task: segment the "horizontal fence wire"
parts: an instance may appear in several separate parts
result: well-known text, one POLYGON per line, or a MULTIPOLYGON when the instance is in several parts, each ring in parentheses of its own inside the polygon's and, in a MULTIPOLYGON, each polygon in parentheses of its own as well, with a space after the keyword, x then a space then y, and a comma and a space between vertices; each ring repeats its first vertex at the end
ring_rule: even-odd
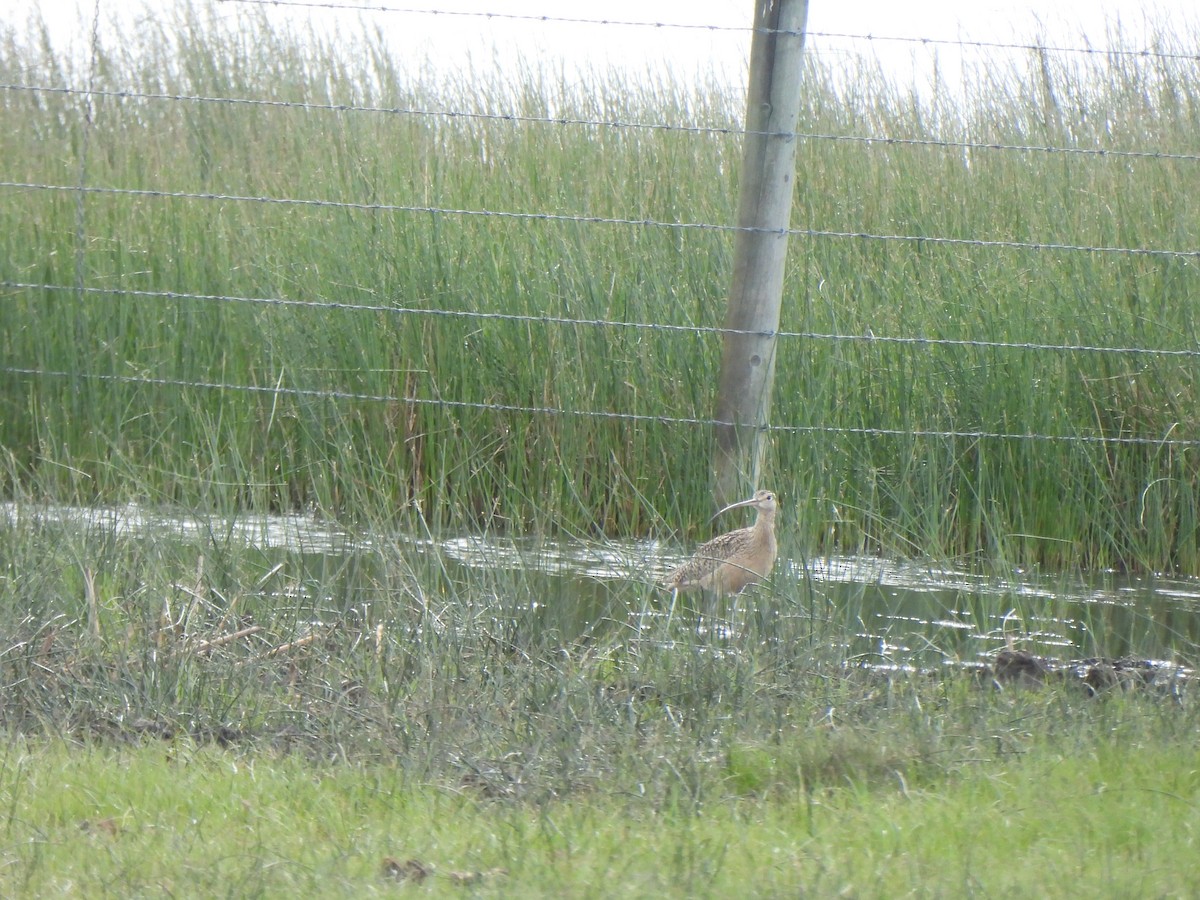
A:
POLYGON ((679 332, 702 336, 745 335, 819 341, 911 346, 922 348, 941 346, 967 348, 1062 353, 1110 354, 1116 356, 1133 356, 1200 359, 1200 349, 1182 349, 1104 346, 1075 344, 991 341, 987 340, 792 331, 759 331, 707 326, 476 311, 421 307, 226 295, 91 286, 82 288, 66 285, 0 280, 0 289, 21 290, 37 290, 148 298, 166 300, 184 300, 308 309, 316 311, 339 311, 419 317, 448 318, 564 326, 643 330, 654 332, 679 332))
MULTIPOLYGON (((145 376, 66 372, 0 365, 0 372, 18 377, 235 392, 325 400, 432 406, 453 409, 563 417, 593 418, 696 427, 734 425, 718 419, 493 403, 336 390, 238 384, 145 376)), ((755 133, 738 128, 465 111, 208 96, 0 82, 0 91, 79 96, 87 103, 85 128, 90 131, 91 104, 98 98, 271 107, 310 112, 381 114, 580 127, 674 131, 703 135, 743 137, 755 133)), ((384 212, 490 217, 534 221, 733 232, 765 230, 726 224, 446 207, 126 188, 86 184, 82 167, 79 185, 0 181, 0 189, 71 192, 79 196, 104 195, 328 207, 384 212)), ((79 295, 105 295, 382 313, 400 316, 432 316, 531 323, 560 326, 639 329, 700 335, 761 334, 714 327, 451 310, 163 291, 2 281, 0 288, 13 291, 68 291, 79 295)), ((1200 440, 1122 435, 1062 435, 982 430, 899 429, 785 424, 762 426, 764 432, 778 434, 821 433, 934 439, 1032 441, 1165 447, 1196 447, 1200 440)), ((778 331, 767 333, 779 338, 921 347, 937 346, 1059 353, 1098 353, 1137 357, 1198 358, 1200 349, 1160 349, 937 338, 778 331)), ((802 237, 886 241, 1030 251, 1063 251, 1193 259, 1200 258, 1200 250, 1090 245, 791 228, 769 232, 802 237)), ((765 134, 809 140, 853 142, 869 146, 922 146, 964 151, 995 151, 1195 162, 1200 154, 1087 147, 1035 146, 961 140, 912 139, 892 136, 770 132, 765 134)), ((750 33, 753 27, 443 10, 298 0, 220 0, 227 3, 276 8, 285 7, 650 28, 676 28, 750 33)), ((1099 55, 1200 59, 1200 55, 1117 48, 1068 47, 992 41, 947 40, 864 34, 807 32, 807 36, 830 39, 1099 55)))
POLYGON ((1189 53, 1162 51, 1149 47, 1137 49, 1046 45, 1039 43, 939 38, 805 30, 801 32, 784 29, 757 29, 752 26, 583 17, 558 15, 455 10, 319 0, 217 0, 223 4, 268 7, 274 9, 286 8, 313 9, 437 17, 519 21, 549 24, 570 24, 653 29, 671 29, 749 34, 756 31, 786 35, 802 35, 806 37, 863 42, 888 42, 928 46, 1082 54, 1103 56, 1200 60, 1200 53, 1189 53))
MULTIPOLYGON (((0 366, 0 372, 16 376, 236 392, 275 396, 382 403, 573 418, 605 419, 654 424, 696 426, 738 426, 735 422, 712 418, 681 417, 547 406, 530 406, 417 397, 406 395, 385 395, 333 390, 242 384, 84 372, 77 373, 6 366, 0 366)), ((822 433, 871 436, 974 440, 988 439, 1102 445, 1140 445, 1158 447, 1200 447, 1200 440, 1160 437, 1089 435, 1065 435, 977 430, 937 430, 815 425, 767 425, 754 428, 760 432, 770 434, 822 433)))
POLYGON ((689 222, 551 213, 330 200, 326 199, 239 195, 208 192, 173 191, 81 185, 0 181, 0 188, 62 192, 85 194, 303 206, 367 211, 430 214, 467 217, 484 217, 556 223, 598 224, 733 233, 759 233, 806 237, 913 243, 919 246, 952 246, 1034 251, 1076 252, 1185 259, 1200 259, 1200 250, 1073 244, 1050 242, 965 238, 797 228, 769 229, 710 222, 689 222))
POLYGON ((813 132, 765 132, 728 127, 644 122, 506 113, 491 113, 446 109, 308 102, 253 98, 223 97, 124 90, 91 89, 0 82, 0 90, 15 92, 46 93, 126 100, 184 102, 291 109, 318 112, 389 114, 415 117, 491 121, 509 123, 657 131, 719 136, 762 136, 792 138, 809 141, 857 143, 868 146, 911 146, 950 149, 958 151, 991 151, 1056 154, 1090 157, 1188 161, 1200 161, 1200 153, 1178 153, 1153 150, 1123 150, 1101 147, 1079 147, 1009 144, 985 141, 920 139, 880 135, 849 135, 813 132))

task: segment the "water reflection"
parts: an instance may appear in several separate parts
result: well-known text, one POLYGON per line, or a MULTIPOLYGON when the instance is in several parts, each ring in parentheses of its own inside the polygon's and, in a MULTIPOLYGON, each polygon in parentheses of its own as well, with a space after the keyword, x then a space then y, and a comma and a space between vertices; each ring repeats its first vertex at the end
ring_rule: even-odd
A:
POLYGON ((0 503, 0 528, 29 524, 101 533, 131 540, 153 536, 187 542, 234 542, 257 548, 271 561, 290 559, 325 594, 315 606, 369 615, 369 606, 384 592, 406 591, 422 603, 460 603, 473 596, 513 635, 537 631, 567 643, 613 631, 659 641, 701 644, 713 652, 736 652, 739 639, 835 641, 848 659, 870 666, 902 669, 972 663, 1012 646, 1053 657, 1151 655, 1166 658, 1194 656, 1200 640, 1200 580, 1112 574, 1084 577, 1014 571, 1003 577, 978 574, 939 564, 857 557, 780 559, 771 581, 716 609, 695 594, 674 600, 654 584, 684 557, 682 549, 654 541, 555 541, 486 535, 431 536, 360 534, 305 516, 242 515, 230 520, 139 507, 84 508, 0 503), (414 563, 403 577, 388 569, 397 558, 414 563), (459 590, 436 591, 430 572, 459 590))

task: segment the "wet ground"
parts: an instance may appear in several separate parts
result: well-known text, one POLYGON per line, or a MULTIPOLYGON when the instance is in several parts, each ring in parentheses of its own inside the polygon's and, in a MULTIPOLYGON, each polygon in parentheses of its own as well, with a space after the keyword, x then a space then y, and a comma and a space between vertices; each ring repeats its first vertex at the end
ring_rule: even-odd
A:
POLYGON ((740 633, 769 634, 771 619, 786 623, 789 635, 808 631, 838 642, 848 664, 881 670, 933 671, 946 666, 966 667, 1006 680, 1039 681, 1065 674, 1078 678, 1162 680, 1188 676, 1200 644, 1200 579, 1099 573, 1048 573, 1021 571, 981 574, 941 564, 859 557, 789 558, 786 544, 771 580, 716 610, 694 595, 675 600, 654 584, 685 555, 683 547, 655 541, 622 542, 519 540, 501 536, 359 535, 305 516, 241 516, 231 521, 131 506, 101 509, 5 504, 0 505, 0 528, 28 523, 122 541, 156 540, 254 551, 267 596, 270 572, 284 567, 295 590, 321 592, 317 605, 333 616, 377 602, 383 592, 398 590, 494 604, 498 617, 519 609, 567 642, 594 638, 609 630, 661 634, 664 619, 671 619, 673 640, 736 642, 740 633))

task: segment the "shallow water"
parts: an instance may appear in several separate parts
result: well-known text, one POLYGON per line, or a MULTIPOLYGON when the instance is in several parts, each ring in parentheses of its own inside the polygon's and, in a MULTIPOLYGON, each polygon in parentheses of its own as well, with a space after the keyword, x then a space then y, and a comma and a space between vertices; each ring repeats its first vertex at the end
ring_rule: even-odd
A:
POLYGON ((436 572, 439 580, 462 589, 449 596, 469 595, 495 607, 495 616, 531 615, 566 643, 607 630, 626 629, 638 635, 670 615, 679 640, 719 637, 731 642, 778 617, 791 626, 786 632, 826 636, 841 643, 846 658, 866 666, 905 668, 973 664, 1009 646, 1062 660, 1090 656, 1120 657, 1128 655, 1178 661, 1194 659, 1200 643, 1200 579, 1098 573, 1089 576, 1013 571, 1002 577, 981 575, 940 564, 858 557, 781 558, 771 579, 715 611, 694 595, 677 598, 654 587, 658 579, 683 558, 683 548, 654 541, 554 541, 479 535, 434 536, 357 534, 305 515, 244 515, 228 520, 136 506, 89 508, 0 503, 0 528, 32 524, 133 541, 164 538, 184 544, 237 544, 259 550, 265 564, 283 563, 304 574, 295 581, 326 592, 336 579, 342 600, 324 607, 344 610, 369 604, 395 579, 382 576, 382 567, 408 564, 414 592, 429 590, 421 573, 436 572))

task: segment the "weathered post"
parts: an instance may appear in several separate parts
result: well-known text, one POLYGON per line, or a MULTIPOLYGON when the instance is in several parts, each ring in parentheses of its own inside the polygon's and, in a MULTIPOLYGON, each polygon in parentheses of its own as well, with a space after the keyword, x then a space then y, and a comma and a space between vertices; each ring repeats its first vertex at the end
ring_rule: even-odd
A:
POLYGON ((715 415, 714 492, 720 507, 748 495, 757 485, 765 444, 763 430, 768 420, 774 368, 775 334, 778 330, 795 170, 796 128, 799 112, 802 59, 808 0, 756 0, 751 54, 744 144, 733 277, 726 318, 720 379, 715 415))

